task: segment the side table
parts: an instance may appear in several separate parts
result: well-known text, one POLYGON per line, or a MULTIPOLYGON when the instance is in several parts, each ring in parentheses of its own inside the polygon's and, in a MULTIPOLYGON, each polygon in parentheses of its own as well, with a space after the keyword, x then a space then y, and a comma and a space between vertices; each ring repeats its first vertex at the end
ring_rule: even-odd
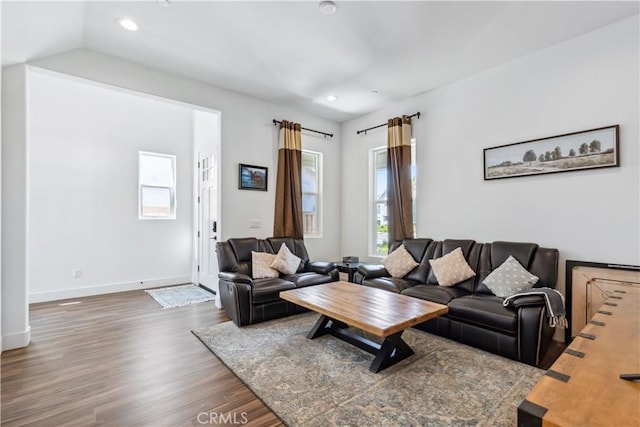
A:
POLYGON ((339 272, 346 273, 348 274, 348 281, 354 283, 354 276, 358 269, 358 266, 370 264, 371 263, 362 263, 364 262, 353 263, 335 262, 336 267, 339 272))

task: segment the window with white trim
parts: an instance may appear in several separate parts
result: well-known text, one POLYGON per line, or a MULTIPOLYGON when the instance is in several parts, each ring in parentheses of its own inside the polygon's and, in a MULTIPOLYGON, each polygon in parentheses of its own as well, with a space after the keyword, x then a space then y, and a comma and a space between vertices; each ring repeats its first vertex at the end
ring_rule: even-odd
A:
POLYGON ((302 200, 303 222, 303 231, 305 237, 321 237, 321 226, 322 184, 322 153, 305 150, 302 150, 302 200))
POLYGON ((140 151, 139 154, 139 189, 138 194, 139 198, 138 209, 139 219, 176 219, 176 155, 171 155, 140 151))
MULTIPOLYGON (((372 256, 387 256, 389 245, 387 204, 387 148, 383 147, 371 150, 371 162, 372 171, 370 185, 372 196, 371 198, 372 202, 370 213, 370 224, 372 224, 370 235, 370 246, 369 251, 372 256)), ((414 236, 416 231, 416 183, 415 144, 413 139, 411 148, 412 154, 411 174, 412 188, 412 197, 414 236)))

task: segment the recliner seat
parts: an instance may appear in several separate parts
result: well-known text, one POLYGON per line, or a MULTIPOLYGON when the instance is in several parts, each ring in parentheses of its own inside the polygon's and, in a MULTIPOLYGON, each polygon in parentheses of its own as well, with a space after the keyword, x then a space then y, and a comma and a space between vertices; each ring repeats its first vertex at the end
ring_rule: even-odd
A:
POLYGON ((242 326, 306 311, 304 308, 280 299, 279 292, 300 287, 310 286, 337 281, 339 276, 334 263, 326 262, 310 262, 303 240, 290 238, 269 238, 264 240, 251 237, 230 239, 225 242, 217 242, 216 249, 220 271, 219 278, 220 299, 224 309, 236 325, 242 326), (290 251, 302 260, 296 273, 273 278, 252 279, 252 251, 276 254, 283 243, 290 251))

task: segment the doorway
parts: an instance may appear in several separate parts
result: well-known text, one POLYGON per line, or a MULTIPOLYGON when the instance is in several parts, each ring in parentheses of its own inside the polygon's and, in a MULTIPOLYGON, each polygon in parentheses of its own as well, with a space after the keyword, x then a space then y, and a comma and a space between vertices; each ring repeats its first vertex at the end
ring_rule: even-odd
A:
POLYGON ((196 263, 194 275, 197 284, 216 293, 216 307, 221 307, 219 296, 218 279, 218 266, 216 252, 216 244, 220 235, 220 193, 219 189, 220 171, 219 165, 220 153, 220 115, 216 112, 194 110, 194 154, 197 164, 196 172, 197 178, 195 189, 197 193, 195 210, 197 217, 195 221, 196 263))

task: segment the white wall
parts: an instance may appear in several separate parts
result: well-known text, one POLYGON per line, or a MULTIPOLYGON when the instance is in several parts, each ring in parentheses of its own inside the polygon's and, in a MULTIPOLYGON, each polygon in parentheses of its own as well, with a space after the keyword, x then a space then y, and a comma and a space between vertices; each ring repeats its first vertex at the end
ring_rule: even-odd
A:
POLYGON ((27 73, 24 64, 3 68, 2 79, 2 227, 2 338, 3 350, 26 346, 30 340, 30 328, 28 320, 27 277, 27 226, 26 221, 28 209, 26 194, 27 194, 26 151, 27 130, 26 117, 27 73))
MULTIPOLYGON (((300 112, 290 108, 232 92, 126 61, 87 50, 77 50, 34 62, 37 66, 77 76, 220 111, 222 119, 222 180, 221 184, 222 198, 221 239, 245 236, 267 237, 272 235, 277 155, 277 130, 271 119, 284 119, 299 122, 305 127, 335 134, 334 138, 314 144, 309 137, 302 140, 309 140, 309 148, 324 153, 326 176, 333 175, 325 184, 325 193, 333 196, 325 198, 325 219, 338 218, 340 186, 340 131, 337 123, 300 112), (238 168, 239 162, 269 167, 269 188, 267 192, 237 190, 238 168), (262 228, 254 229, 249 227, 251 220, 259 220, 262 228)), ((335 223, 325 222, 323 238, 319 239, 308 239, 307 248, 312 259, 321 260, 334 259, 339 256, 340 227, 335 223)))
POLYGON ((367 254, 368 231, 366 222, 356 213, 368 210, 368 149, 385 144, 386 128, 358 136, 355 131, 385 122, 390 117, 419 111, 424 115, 418 120, 414 119, 414 135, 417 140, 417 236, 437 238, 470 238, 482 242, 501 240, 536 242, 542 246, 558 248, 561 254, 559 288, 564 290, 564 263, 567 259, 640 265, 639 184, 639 71, 638 20, 637 16, 433 91, 420 95, 380 111, 343 124, 342 134, 344 163, 342 182, 363 191, 342 192, 342 252, 362 256, 367 254), (583 130, 620 123, 621 167, 614 168, 487 181, 483 180, 483 148, 583 130))
POLYGON ((31 303, 113 291, 190 281, 192 260, 192 146, 192 109, 181 106, 33 71, 29 77, 28 114, 28 193, 30 212, 28 222, 28 284, 31 303), (177 203, 175 220, 138 220, 138 154, 139 150, 177 155, 177 203), (72 272, 81 269, 81 277, 75 279, 72 272))

